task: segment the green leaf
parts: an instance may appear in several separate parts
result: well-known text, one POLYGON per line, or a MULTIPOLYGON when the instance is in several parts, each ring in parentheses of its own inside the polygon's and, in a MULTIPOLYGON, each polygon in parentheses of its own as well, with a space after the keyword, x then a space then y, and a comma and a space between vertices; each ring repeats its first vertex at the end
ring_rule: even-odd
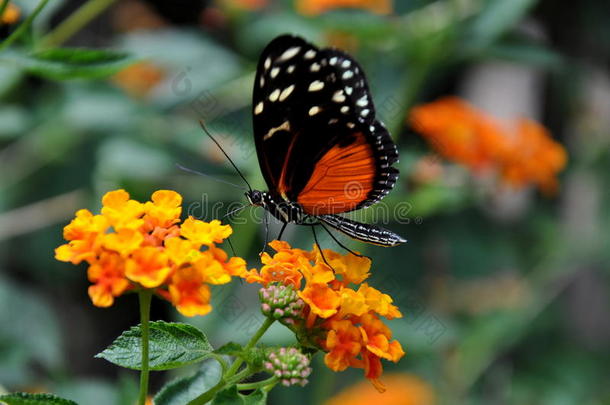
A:
POLYGON ((236 386, 233 386, 218 393, 212 402, 212 405, 262 405, 266 404, 267 394, 263 390, 258 389, 248 395, 243 395, 238 392, 236 386))
POLYGON ((216 385, 220 380, 222 373, 222 369, 219 363, 213 359, 209 359, 203 363, 199 370, 192 376, 178 379, 169 383, 154 397, 154 405, 183 405, 194 399, 216 385))
POLYGON ((233 342, 229 342, 214 351, 217 354, 234 356, 240 354, 243 350, 243 346, 237 343, 233 342))
MULTIPOLYGON (((199 330, 191 325, 180 323, 169 323, 161 321, 150 322, 150 370, 166 370, 184 366, 204 360, 213 350, 206 336, 199 330)), ((105 359, 114 364, 124 367, 139 370, 141 362, 141 331, 140 326, 136 326, 122 334, 106 349, 94 357, 105 359)))
POLYGON ((535 3, 535 0, 513 0, 509 1, 501 0, 488 0, 481 13, 477 15, 469 29, 468 48, 472 50, 479 50, 491 44, 500 36, 515 25, 535 3))
POLYGON ((19 392, 0 396, 0 402, 10 405, 77 405, 76 402, 58 397, 52 394, 35 394, 19 392))
POLYGON ((106 77, 116 73, 136 61, 126 53, 107 50, 95 50, 76 48, 59 48, 27 53, 14 50, 4 52, 0 58, 0 62, 7 62, 17 66, 29 73, 47 78, 60 80, 64 79, 85 78, 89 79, 106 77))

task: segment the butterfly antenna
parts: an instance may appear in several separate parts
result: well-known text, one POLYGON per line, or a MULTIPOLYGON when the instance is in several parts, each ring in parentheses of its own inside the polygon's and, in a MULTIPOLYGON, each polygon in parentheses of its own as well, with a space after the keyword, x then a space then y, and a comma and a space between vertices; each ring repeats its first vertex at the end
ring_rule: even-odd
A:
POLYGON ((222 147, 218 141, 214 138, 206 127, 203 121, 199 120, 200 124, 205 133, 207 134, 212 141, 216 144, 223 154, 228 160, 235 169, 239 175, 244 181, 247 185, 250 191, 252 191, 252 187, 251 186, 245 177, 241 172, 222 147))
POLYGON ((221 219, 232 216, 232 215, 237 213, 241 211, 247 207, 249 206, 247 205, 243 205, 237 208, 232 210, 224 215, 221 219))
POLYGON ((185 167, 177 163, 176 162, 176 167, 180 168, 179 169, 189 173, 198 175, 203 176, 222 183, 233 186, 234 187, 239 189, 246 190, 246 188, 216 177, 210 175, 205 173, 201 172, 188 168, 185 167))

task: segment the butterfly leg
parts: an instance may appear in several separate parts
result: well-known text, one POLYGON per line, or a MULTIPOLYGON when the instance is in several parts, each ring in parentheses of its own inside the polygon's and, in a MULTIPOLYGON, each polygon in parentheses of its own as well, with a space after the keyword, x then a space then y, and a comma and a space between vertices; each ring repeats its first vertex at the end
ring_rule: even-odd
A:
POLYGON ((260 253, 259 252, 259 256, 266 251, 266 248, 269 241, 268 239, 269 237, 269 222, 268 211, 264 209, 264 215, 263 219, 265 230, 265 234, 264 243, 260 253))
POLYGON ((286 222, 284 222, 282 226, 278 236, 277 239, 277 240, 281 240, 281 238, 288 223, 286 222))
POLYGON ((360 254, 352 250, 339 241, 332 233, 324 224, 320 222, 319 224, 340 247, 357 257, 364 257, 369 259, 370 260, 371 258, 365 255, 360 254))
POLYGON ((332 265, 328 262, 320 245, 318 241, 317 236, 315 229, 315 224, 310 226, 311 227, 315 243, 319 251, 324 262, 333 272, 333 273, 337 273, 336 272, 332 265))

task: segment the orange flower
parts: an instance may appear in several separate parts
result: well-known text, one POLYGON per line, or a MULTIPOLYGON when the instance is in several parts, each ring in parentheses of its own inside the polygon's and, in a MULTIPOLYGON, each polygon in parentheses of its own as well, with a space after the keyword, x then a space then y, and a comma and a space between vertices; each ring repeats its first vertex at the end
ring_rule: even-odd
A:
POLYGON ((356 357, 360 354, 362 346, 361 343, 361 336, 359 330, 349 320, 333 321, 332 326, 327 335, 324 344, 328 352, 325 356, 324 360, 326 365, 333 371, 343 371, 353 364, 356 357))
POLYGON ((130 286, 130 281, 124 277, 124 260, 118 255, 107 253, 102 253, 99 260, 90 266, 88 270, 88 278, 94 285, 90 286, 88 290, 89 295, 95 306, 102 307, 108 307, 112 305, 115 297, 119 296, 127 290, 130 286))
POLYGON ((19 7, 12 3, 9 3, 0 17, 0 25, 5 24, 10 25, 14 24, 19 20, 21 13, 19 7))
POLYGON ((434 102, 416 107, 412 110, 409 117, 414 129, 425 137, 433 149, 446 158, 467 166, 476 171, 487 170, 494 170, 498 172, 505 183, 515 187, 522 187, 532 183, 536 185, 546 194, 553 194, 559 188, 556 176, 566 166, 567 154, 562 145, 554 141, 546 129, 536 122, 525 119, 518 120, 513 130, 509 130, 510 126, 502 125, 492 118, 457 97, 445 97, 434 102))
POLYGON ((308 306, 309 305, 311 312, 322 318, 327 318, 333 315, 337 312, 341 300, 339 294, 325 284, 308 284, 303 291, 298 294, 308 306))
POLYGON ((169 288, 170 300, 176 307, 180 313, 186 316, 205 315, 211 311, 212 307, 209 303, 211 297, 211 293, 208 285, 204 283, 204 275, 200 268, 188 267, 182 267, 176 271, 172 278, 169 288))
POLYGON ((157 66, 149 62, 140 62, 129 66, 115 74, 112 79, 115 84, 134 97, 139 98, 146 97, 152 90, 156 86, 165 78, 165 72, 157 66))
POLYGON ((209 223, 190 218, 180 224, 182 198, 178 193, 167 190, 160 190, 153 193, 152 200, 143 204, 131 199, 125 190, 116 190, 108 193, 103 197, 101 215, 94 215, 86 209, 78 211, 75 218, 64 229, 64 236, 69 242, 56 249, 56 259, 77 264, 84 260, 89 263, 88 276, 93 285, 89 289, 89 294, 94 305, 104 307, 112 305, 114 298, 131 289, 140 288, 154 289, 158 294, 173 303, 181 313, 187 316, 204 315, 211 310, 209 284, 227 284, 233 276, 242 276, 246 271, 245 261, 237 257, 230 257, 215 244, 223 241, 232 231, 230 227, 215 220, 209 223))
POLYGON ((336 8, 358 8, 365 9, 378 14, 388 14, 392 12, 392 0, 297 0, 296 7, 298 12, 305 15, 317 15, 336 8))
POLYGON ((326 405, 341 405, 345 404, 356 405, 367 405, 371 404, 382 405, 434 405, 436 401, 433 389, 428 383, 414 375, 402 373, 384 376, 384 381, 386 386, 386 390, 382 395, 369 384, 359 383, 344 390, 323 404, 326 405))
POLYGON ((342 371, 349 367, 363 368, 365 375, 379 390, 383 390, 383 386, 378 380, 382 372, 381 358, 396 362, 405 354, 399 342, 391 340, 391 331, 378 317, 383 316, 389 319, 403 316, 393 304, 390 296, 382 293, 364 282, 370 274, 371 259, 350 254, 342 255, 329 250, 324 250, 324 254, 315 246, 311 252, 291 248, 287 242, 274 241, 269 244, 278 252, 272 257, 266 254, 260 255, 264 265, 259 273, 253 270, 243 275, 247 282, 256 282, 266 285, 271 282, 279 282, 294 287, 305 304, 301 315, 296 317, 288 324, 304 344, 317 347, 326 352, 325 364, 334 371, 342 371), (351 288, 353 284, 360 285, 358 289, 351 288), (301 290, 302 277, 306 280, 301 290), (326 264, 324 258, 331 265, 332 269, 326 264))
POLYGON ((465 165, 475 170, 479 170, 490 166, 504 151, 507 141, 503 136, 501 127, 488 117, 457 97, 445 97, 437 101, 413 108, 410 114, 410 120, 415 130, 422 134, 434 149, 443 156, 449 159, 465 165))
POLYGON ((567 162, 567 154, 562 145, 552 140, 547 130, 539 124, 530 120, 522 119, 517 122, 517 134, 514 140, 514 147, 501 166, 502 176, 505 181, 514 186, 521 187, 530 182, 536 183, 545 194, 554 194, 558 188, 558 183, 556 176, 565 166, 567 162))
POLYGON ((259 272, 254 269, 248 272, 245 276, 246 281, 250 283, 259 283, 266 286, 268 283, 277 281, 286 284, 290 284, 299 290, 303 274, 301 273, 311 266, 309 262, 308 253, 299 249, 292 249, 287 242, 274 240, 268 244, 278 253, 271 256, 266 252, 262 252, 261 261, 263 265, 259 272))

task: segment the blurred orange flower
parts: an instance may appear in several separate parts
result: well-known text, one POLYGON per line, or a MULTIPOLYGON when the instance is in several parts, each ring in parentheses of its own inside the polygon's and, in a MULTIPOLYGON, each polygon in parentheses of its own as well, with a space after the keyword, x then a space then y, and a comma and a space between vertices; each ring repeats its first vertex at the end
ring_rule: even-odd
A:
POLYGON ((531 182, 537 184, 542 191, 547 194, 554 194, 557 190, 559 185, 556 176, 565 166, 567 162, 567 154, 565 148, 560 144, 554 141, 546 129, 536 122, 526 119, 520 119, 517 124, 517 130, 511 151, 506 157, 501 166, 501 173, 504 180, 513 186, 520 187, 531 182))
POLYGON ((112 306, 114 298, 132 289, 141 288, 153 289, 161 296, 169 300, 184 316, 205 315, 211 310, 209 284, 224 284, 229 282, 232 276, 242 276, 247 271, 244 259, 233 257, 229 259, 227 254, 215 245, 228 237, 232 231, 230 227, 215 220, 208 223, 190 217, 180 224, 182 197, 174 191, 160 190, 153 193, 151 200, 143 204, 130 198, 125 190, 118 190, 107 193, 102 200, 103 206, 98 216, 87 210, 79 210, 72 222, 64 228, 64 238, 69 242, 55 249, 55 256, 57 260, 78 264, 84 261, 89 264, 88 277, 93 284, 89 289, 89 295, 94 305, 101 307, 112 306))
POLYGON ((291 321, 287 326, 294 330, 302 344, 316 347, 326 352, 325 363, 333 371, 342 371, 349 367, 361 368, 365 370, 365 375, 379 391, 383 391, 384 387, 379 380, 383 370, 380 358, 396 362, 405 354, 398 340, 392 340, 391 330, 381 321, 380 316, 391 319, 403 316, 396 306, 392 304, 392 298, 363 282, 370 276, 371 259, 350 254, 343 255, 329 250, 320 251, 316 246, 311 252, 291 248, 287 242, 274 241, 269 244, 277 252, 273 256, 263 253, 260 258, 264 264, 260 271, 252 270, 244 274, 245 281, 260 283, 264 285, 275 282, 293 286, 305 304, 299 319, 291 321))
POLYGON ((129 66, 115 74, 112 78, 112 82, 129 94, 138 98, 143 98, 147 96, 153 88, 165 78, 165 73, 163 69, 149 62, 140 62, 129 66))
POLYGON ((356 8, 365 9, 378 14, 388 14, 392 12, 392 0, 296 0, 296 8, 299 13, 306 15, 317 15, 333 9, 342 8, 356 8))
POLYGON ((552 139, 548 131, 538 123, 525 119, 519 120, 512 131, 483 112, 476 109, 465 101, 455 97, 445 97, 433 102, 413 108, 409 116, 413 128, 423 136, 435 151, 448 159, 467 166, 476 172, 492 169, 497 171, 505 183, 517 187, 525 186, 532 183, 548 194, 555 192, 558 186, 556 176, 566 165, 567 155, 563 146, 552 139))
POLYGON ((10 25, 14 24, 19 20, 21 13, 20 8, 11 2, 7 6, 4 11, 0 17, 0 25, 5 24, 10 25))
POLYGON ((359 383, 347 388, 323 404, 325 405, 341 405, 345 404, 356 405, 367 405, 371 404, 382 405, 434 405, 436 401, 433 389, 428 383, 414 375, 404 373, 402 374, 390 374, 384 377, 386 388, 385 394, 381 395, 369 384, 359 383))

